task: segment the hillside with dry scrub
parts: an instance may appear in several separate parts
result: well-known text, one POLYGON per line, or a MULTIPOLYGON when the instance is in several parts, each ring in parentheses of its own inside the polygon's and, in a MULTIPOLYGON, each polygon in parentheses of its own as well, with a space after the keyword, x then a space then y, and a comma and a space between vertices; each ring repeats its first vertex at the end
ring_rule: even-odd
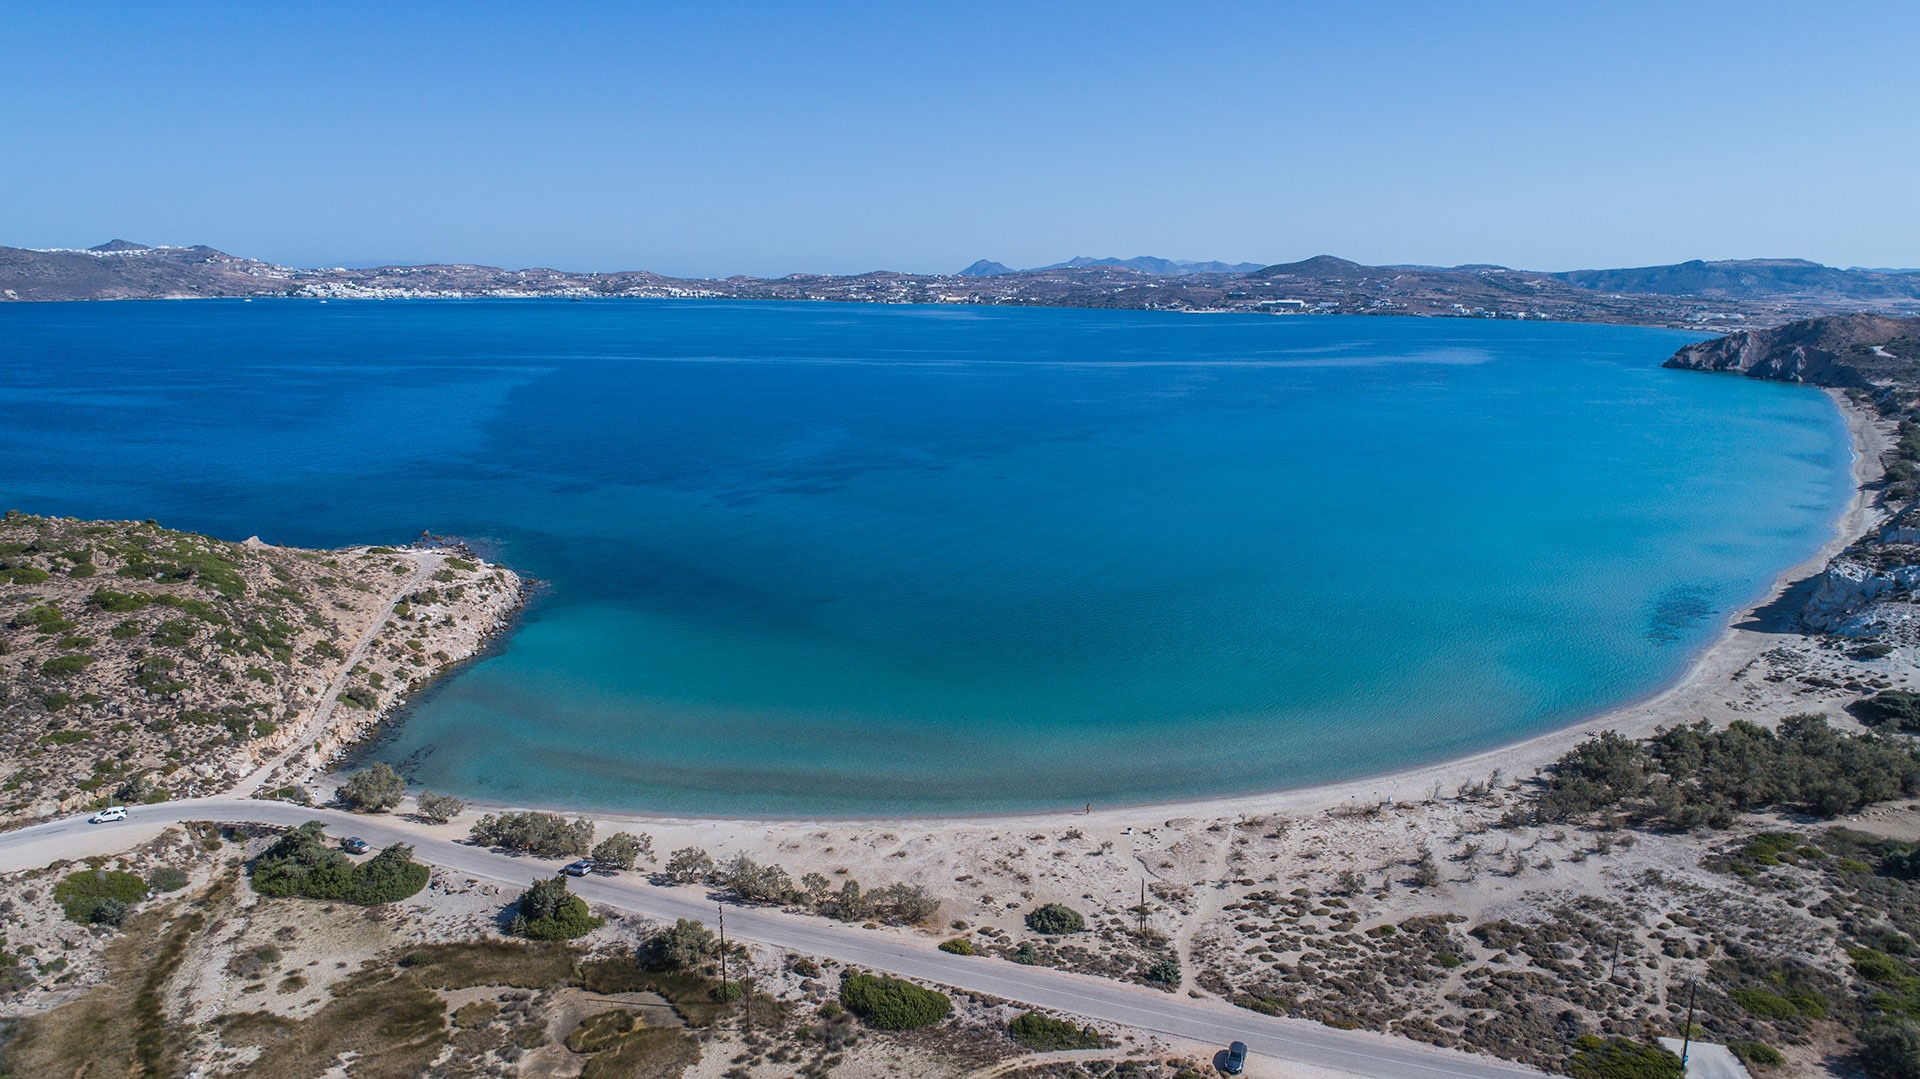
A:
POLYGON ((140 522, 100 522, 8 512, 0 522, 0 824, 13 824, 101 803, 155 801, 224 791, 293 745, 304 749, 283 763, 296 778, 322 754, 349 740, 416 685, 475 651, 519 604, 519 578, 462 550, 371 547, 326 551, 229 542, 140 522))

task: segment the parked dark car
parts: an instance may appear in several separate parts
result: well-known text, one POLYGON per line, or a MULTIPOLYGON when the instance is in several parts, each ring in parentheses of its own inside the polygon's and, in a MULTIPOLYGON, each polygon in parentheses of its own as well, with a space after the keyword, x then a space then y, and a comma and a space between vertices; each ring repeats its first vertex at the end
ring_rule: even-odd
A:
POLYGON ((370 850, 370 845, 364 840, 358 837, 350 837, 342 840, 341 847, 344 851, 353 854, 362 854, 370 850))
POLYGON ((1221 1067, 1223 1072, 1229 1075, 1238 1075, 1243 1072, 1248 1052, 1246 1044, 1237 1040, 1230 1044, 1224 1061, 1221 1067))

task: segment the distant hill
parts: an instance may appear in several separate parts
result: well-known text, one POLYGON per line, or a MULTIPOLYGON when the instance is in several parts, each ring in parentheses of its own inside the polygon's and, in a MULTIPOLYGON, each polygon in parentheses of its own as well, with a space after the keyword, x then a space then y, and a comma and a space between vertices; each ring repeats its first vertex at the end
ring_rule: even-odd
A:
MULTIPOLYGON (((1298 262, 1272 265, 1254 269, 1247 276, 1265 280, 1294 277, 1326 279, 1343 279, 1364 276, 1379 269, 1329 255, 1318 255, 1298 262)), ((1450 272, 1443 269, 1428 272, 1450 272)))
POLYGON ((1001 263, 981 258, 960 271, 958 276, 969 277, 997 276, 1013 273, 1012 269, 1001 263))
POLYGON ((1864 270, 1843 270, 1800 259, 1756 259, 1706 262, 1698 260, 1669 265, 1622 269, 1570 271, 1548 275, 1596 291, 1658 295, 1688 295, 1745 300, 1765 296, 1834 299, 1920 298, 1920 276, 1864 270))

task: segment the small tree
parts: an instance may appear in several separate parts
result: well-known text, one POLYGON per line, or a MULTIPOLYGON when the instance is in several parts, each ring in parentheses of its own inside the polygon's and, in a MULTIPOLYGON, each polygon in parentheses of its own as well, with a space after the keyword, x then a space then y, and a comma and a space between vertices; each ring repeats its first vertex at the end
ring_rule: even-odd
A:
POLYGON ((1081 932, 1086 928, 1083 916, 1078 912, 1062 904, 1050 903, 1037 908, 1026 916, 1026 923, 1033 931, 1046 935, 1058 935, 1081 932))
POLYGON ((651 837, 645 834, 636 835, 628 832, 617 832, 602 841, 592 849, 591 856, 594 861, 602 866, 630 870, 643 858, 652 860, 651 837))
POLYGON ((696 970, 705 966, 709 960, 718 954, 718 938, 700 922, 687 919, 679 919, 673 927, 661 930, 644 944, 641 955, 643 964, 654 969, 673 970, 696 970))
POLYGON ((1440 884, 1441 876, 1433 855, 1430 849, 1423 847, 1414 866, 1413 883, 1418 887, 1432 887, 1440 884))
POLYGON ((827 878, 818 872, 806 872, 800 879, 800 887, 809 901, 817 905, 826 900, 830 894, 831 885, 827 878))
POLYGON ((583 900, 569 892, 565 877, 556 876, 535 881, 518 899, 515 923, 527 937, 540 940, 563 940, 577 938, 603 925, 605 920, 593 916, 583 900))
POLYGON ((338 791, 339 800, 350 808, 362 812, 384 812, 398 805, 404 797, 406 782, 396 771, 384 762, 377 763, 353 775, 338 791))
POLYGON ((465 801, 450 795, 437 794, 425 789, 417 799, 417 813, 423 819, 434 824, 446 824, 465 809, 465 801))
POLYGON ((680 883, 692 883, 710 878, 715 870, 714 859, 701 848, 688 847, 671 852, 665 867, 666 875, 680 883))

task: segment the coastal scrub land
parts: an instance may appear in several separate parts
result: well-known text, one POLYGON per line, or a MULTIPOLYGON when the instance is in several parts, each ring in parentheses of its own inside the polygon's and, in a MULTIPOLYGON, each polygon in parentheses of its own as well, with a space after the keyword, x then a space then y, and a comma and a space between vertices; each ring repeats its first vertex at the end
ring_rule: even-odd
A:
MULTIPOLYGON (((1920 582, 1920 320, 1827 319, 1682 349, 1669 366, 1823 384, 1848 414, 1859 492, 1839 535, 1738 618, 1683 680, 1647 700, 1575 728, 1433 767, 1313 789, 1181 805, 976 819, 747 821, 575 815, 434 803, 415 790, 344 821, 391 838, 383 880, 412 881, 412 848, 488 849, 518 858, 526 879, 514 885, 434 867, 424 886, 389 903, 287 894, 285 860, 343 836, 338 824, 289 841, 277 827, 166 827, 60 840, 73 861, 12 860, 0 903, 13 919, 0 961, 1 1054, 16 1074, 72 1074, 84 1062, 118 1071, 241 1075, 1121 1076, 1208 1074, 1220 1047, 886 976, 826 954, 720 942, 718 919, 651 921, 581 902, 551 875, 565 861, 587 859, 587 880, 628 883, 660 896, 775 910, 872 940, 905 939, 956 964, 1058 969, 1134 984, 1153 998, 1374 1030, 1456 1051, 1433 1061, 1467 1075, 1475 1061, 1513 1061, 1562 1075, 1678 1075, 1656 1038, 1684 1033, 1726 1045, 1756 1076, 1920 1074, 1920 638, 1913 631, 1914 586, 1920 582)), ((261 559, 245 578, 272 590, 385 584, 365 595, 368 613, 336 627, 337 648, 427 582, 397 586, 436 551, 279 552, 208 548, 261 559)), ((8 609, 55 603, 71 627, 8 631, 10 664, 32 649, 34 670, 94 646, 63 645, 68 636, 114 640, 103 611, 75 619, 91 577, 8 609)), ((9 517, 31 540, 2 595, 49 587, 90 525, 9 517)), ((35 694, 97 692, 106 655, 69 673, 28 673, 35 694)), ((423 598, 368 649, 405 669, 423 598)), ((247 655, 225 656, 203 628, 201 676, 231 693, 247 655)), ((470 559, 459 582, 518 595, 507 573, 470 559)), ((389 777, 329 776, 308 793, 345 782, 358 802, 389 777)), ((90 555, 95 575, 121 582, 127 554, 90 555)), ((214 602, 185 583, 142 580, 140 589, 214 602)), ((219 748, 252 764, 272 756, 243 740, 219 748)), ((1250 1074, 1379 1074, 1306 1068, 1250 1074)))
POLYGON ((0 826, 108 804, 140 803, 226 791, 264 765, 278 765, 267 786, 292 794, 312 767, 365 730, 412 689, 477 650, 519 604, 519 578, 462 550, 441 548, 320 551, 226 542, 145 522, 76 520, 7 512, 0 525, 0 826))

